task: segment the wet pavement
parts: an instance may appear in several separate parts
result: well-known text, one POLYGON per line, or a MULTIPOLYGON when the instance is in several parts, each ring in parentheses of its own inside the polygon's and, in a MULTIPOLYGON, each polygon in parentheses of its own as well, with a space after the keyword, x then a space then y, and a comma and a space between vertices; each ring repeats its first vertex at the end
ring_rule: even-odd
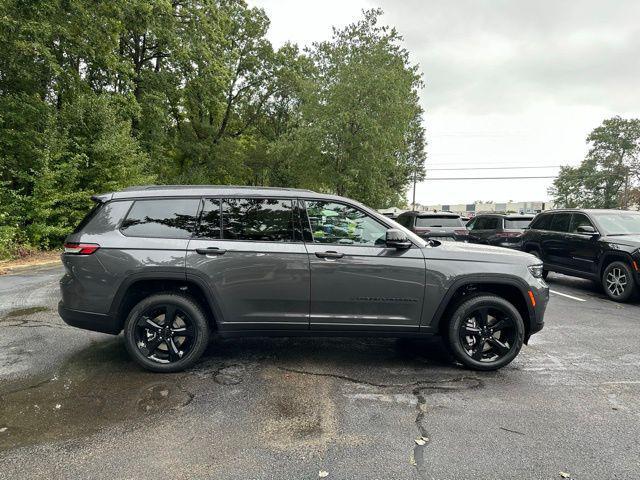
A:
POLYGON ((145 372, 128 359, 121 338, 68 328, 56 315, 60 266, 33 269, 0 277, 0 478, 103 478, 314 479, 322 469, 329 479, 475 479, 553 479, 565 472, 575 479, 639 478, 640 470, 640 304, 612 304, 591 282, 550 275, 552 294, 545 327, 511 365, 495 373, 470 372, 454 365, 437 339, 426 341, 386 339, 253 339, 214 340, 202 362, 186 373, 162 375, 145 372))

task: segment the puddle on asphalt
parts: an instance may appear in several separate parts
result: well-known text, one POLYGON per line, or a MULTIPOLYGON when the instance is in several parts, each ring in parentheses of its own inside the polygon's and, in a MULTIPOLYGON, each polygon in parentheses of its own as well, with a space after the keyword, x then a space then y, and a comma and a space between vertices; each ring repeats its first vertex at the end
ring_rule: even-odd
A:
POLYGON ((55 373, 40 379, 30 378, 28 384, 24 381, 4 382, 0 385, 0 451, 18 447, 76 438, 91 434, 107 426, 122 422, 144 421, 148 416, 165 412, 188 404, 193 396, 180 385, 180 374, 160 375, 142 371, 130 361, 120 337, 90 346, 72 357, 55 373))
POLYGON ((8 312, 3 316, 1 320, 8 320, 13 319, 24 316, 30 315, 32 314, 49 310, 49 308, 42 306, 33 306, 35 307, 21 308, 12 310, 8 312))

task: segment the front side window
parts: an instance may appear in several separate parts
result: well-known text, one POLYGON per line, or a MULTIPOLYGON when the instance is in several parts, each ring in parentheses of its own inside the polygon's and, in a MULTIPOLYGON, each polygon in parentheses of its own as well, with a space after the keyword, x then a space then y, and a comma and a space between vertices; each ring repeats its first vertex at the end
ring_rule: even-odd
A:
POLYGON ((220 199, 215 199, 205 198, 204 200, 203 207, 200 219, 200 224, 198 230, 198 236, 203 238, 212 239, 220 239, 221 235, 221 230, 220 199))
POLYGON ((139 200, 135 201, 126 218, 122 223, 120 229, 123 234, 127 236, 159 238, 177 238, 182 239, 190 238, 195 231, 197 220, 196 216, 201 199, 176 199, 159 199, 139 200))
POLYGON ((313 243, 368 246, 384 246, 387 227, 355 208, 344 204, 322 201, 306 201, 306 208, 313 240, 313 243))
POLYGON ((551 225, 550 226, 550 230, 556 232, 569 232, 570 225, 571 219, 571 213, 557 213, 552 215, 551 225))
POLYGON ((294 241, 293 214, 292 201, 288 199, 241 198, 224 199, 222 205, 222 239, 257 241, 280 242, 289 242, 294 241))
POLYGON ((591 222, 586 215, 582 214, 574 214, 571 226, 571 233, 578 233, 578 227, 588 226, 593 227, 591 222))

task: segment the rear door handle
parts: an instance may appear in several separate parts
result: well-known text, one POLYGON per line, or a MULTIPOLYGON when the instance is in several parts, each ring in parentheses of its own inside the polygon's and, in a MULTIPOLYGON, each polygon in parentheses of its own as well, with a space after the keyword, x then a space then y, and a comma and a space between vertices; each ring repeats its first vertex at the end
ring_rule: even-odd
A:
POLYGON ((205 248, 196 248, 196 252, 199 254, 206 255, 222 255, 226 253, 226 249, 221 249, 217 247, 209 247, 205 248))
POLYGON ((326 251, 324 252, 315 252, 315 255, 319 258, 324 258, 335 259, 342 258, 345 254, 334 251, 326 251))

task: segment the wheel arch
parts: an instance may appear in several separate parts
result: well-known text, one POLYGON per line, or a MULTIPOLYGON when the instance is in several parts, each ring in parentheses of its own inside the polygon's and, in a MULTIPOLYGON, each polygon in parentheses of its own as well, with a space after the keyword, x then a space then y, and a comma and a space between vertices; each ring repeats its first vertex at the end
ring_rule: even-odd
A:
POLYGON ((474 277, 468 277, 455 281, 441 302, 435 314, 434 323, 437 327, 437 333, 444 334, 454 311, 462 302, 474 296, 485 294, 492 294, 504 298, 514 305, 523 318, 525 329, 525 343, 531 334, 533 324, 536 320, 535 312, 528 295, 529 287, 521 280, 516 277, 506 277, 502 276, 498 278, 474 277))
POLYGON ((606 268, 612 263, 616 261, 620 261, 628 264, 633 273, 632 263, 634 260, 631 254, 627 252, 623 251, 609 251, 604 253, 600 261, 598 272, 598 277, 600 281, 602 281, 602 277, 606 268))

